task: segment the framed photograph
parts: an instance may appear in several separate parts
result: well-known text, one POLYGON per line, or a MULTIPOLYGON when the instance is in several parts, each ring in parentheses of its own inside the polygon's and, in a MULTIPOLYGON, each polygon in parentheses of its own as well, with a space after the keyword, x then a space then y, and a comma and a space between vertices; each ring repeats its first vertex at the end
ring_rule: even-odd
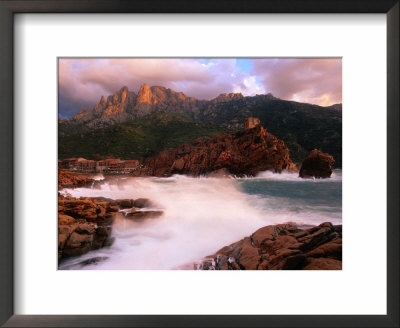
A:
POLYGON ((2 119, 1 198, 3 212, 0 229, 1 237, 0 322, 5 326, 74 326, 79 327, 126 326, 257 326, 276 327, 324 326, 395 327, 399 325, 398 259, 399 119, 398 85, 399 1, 302 2, 290 0, 282 1, 186 4, 181 1, 96 1, 82 3, 67 1, 1 1, 1 85, 2 119))
POLYGON ((342 106, 341 102, 342 58, 189 58, 58 58, 59 103, 58 110, 58 270, 68 270, 333 270, 342 270, 342 106), (92 87, 112 94, 106 96, 93 93, 93 99, 88 99, 92 87), (97 103, 85 108, 84 102, 97 103), (98 79, 92 77, 97 71, 101 74, 98 79), (312 83, 317 79, 321 89, 312 83), (153 81, 151 87, 144 81, 153 81), (297 101, 283 100, 294 97, 297 101))

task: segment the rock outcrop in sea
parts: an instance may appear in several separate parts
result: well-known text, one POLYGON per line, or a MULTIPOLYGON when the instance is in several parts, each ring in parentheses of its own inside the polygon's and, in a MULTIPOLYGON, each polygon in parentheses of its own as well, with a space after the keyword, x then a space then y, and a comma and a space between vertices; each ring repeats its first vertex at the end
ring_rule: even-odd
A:
POLYGON ((59 260, 66 257, 82 255, 92 250, 98 249, 105 246, 110 246, 113 242, 111 235, 113 216, 119 210, 119 206, 112 206, 109 201, 104 201, 93 198, 81 198, 77 199, 72 197, 59 195, 58 200, 58 256, 59 260))
POLYGON ((92 184, 95 180, 85 175, 81 174, 71 174, 70 172, 60 169, 58 169, 58 189, 60 190, 63 188, 74 188, 87 186, 92 184))
POLYGON ((82 255, 92 250, 98 249, 102 247, 109 246, 113 243, 113 238, 111 237, 112 225, 116 215, 127 220, 141 221, 147 219, 159 218, 163 213, 163 210, 147 208, 154 206, 150 200, 143 198, 135 199, 122 199, 116 200, 100 197, 96 198, 90 197, 83 197, 77 198, 59 195, 58 200, 58 256, 59 260, 63 258, 82 255))
MULTIPOLYGON (((117 214, 128 220, 141 221, 145 219, 157 218, 164 214, 162 210, 154 208, 155 204, 147 198, 129 199, 121 199, 115 200, 102 197, 85 197, 75 198, 68 195, 61 195, 59 192, 58 199, 58 259, 82 255, 92 250, 95 250, 107 246, 111 246, 113 239, 111 235, 113 222, 117 214)), ((59 190, 66 188, 74 188, 92 185, 95 181, 88 176, 73 174, 67 171, 59 170, 58 179, 59 190)))
POLYGON ((192 144, 184 144, 172 149, 168 149, 151 158, 147 159, 141 169, 136 171, 136 175, 160 176, 169 176, 175 174, 183 174, 195 176, 203 175, 223 169, 231 174, 238 176, 243 176, 247 175, 252 176, 261 171, 270 170, 277 172, 284 170, 297 171, 296 165, 290 158, 289 151, 284 142, 265 130, 262 126, 258 125, 259 120, 252 118, 251 125, 246 119, 245 124, 245 130, 230 134, 222 134, 213 138, 205 137, 198 138, 192 144))
POLYGON ((342 225, 333 226, 330 222, 325 222, 318 226, 307 229, 299 229, 297 225, 292 223, 273 225, 267 226, 260 229, 255 232, 250 236, 223 248, 214 254, 207 257, 198 263, 194 264, 194 269, 205 270, 342 270, 342 225))
POLYGON ((309 154, 302 164, 299 172, 299 176, 303 178, 308 178, 312 177, 319 178, 329 178, 332 173, 332 167, 335 162, 333 156, 329 155, 328 153, 324 153, 317 149, 313 149, 309 154))

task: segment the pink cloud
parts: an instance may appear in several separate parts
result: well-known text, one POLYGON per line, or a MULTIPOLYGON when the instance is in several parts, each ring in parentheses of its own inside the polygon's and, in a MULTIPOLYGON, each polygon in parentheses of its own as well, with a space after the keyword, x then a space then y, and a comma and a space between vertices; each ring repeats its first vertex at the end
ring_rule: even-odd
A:
POLYGON ((69 111, 78 111, 84 106, 92 107, 99 100, 102 95, 107 96, 118 90, 123 86, 127 86, 131 90, 137 92, 143 83, 167 87, 172 89, 200 99, 211 99, 224 92, 232 92, 237 85, 241 85, 241 74, 235 65, 236 59, 213 59, 206 63, 196 59, 135 59, 131 58, 95 59, 59 59, 59 90, 60 102, 70 104, 69 111))
POLYGON ((303 59, 259 59, 253 60, 254 70, 254 74, 258 76, 266 91, 271 93, 275 96, 284 99, 317 104, 324 106, 342 102, 342 60, 338 58, 305 58, 303 59))
POLYGON ((123 86, 127 86, 129 90, 137 92, 143 83, 162 86, 183 92, 188 96, 209 100, 224 92, 241 92, 245 95, 270 92, 280 98, 326 105, 341 102, 341 59, 253 59, 253 71, 243 72, 237 64, 236 59, 212 59, 204 60, 193 58, 182 59, 166 58, 159 59, 155 58, 66 58, 59 60, 59 104, 61 116, 68 117, 85 107, 91 107, 99 101, 100 97, 112 94, 123 86))

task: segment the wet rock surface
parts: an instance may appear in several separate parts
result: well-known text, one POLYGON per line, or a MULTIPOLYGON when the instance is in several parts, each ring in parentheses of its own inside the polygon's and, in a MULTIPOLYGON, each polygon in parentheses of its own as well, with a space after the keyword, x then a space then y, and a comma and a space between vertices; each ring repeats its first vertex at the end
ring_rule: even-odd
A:
POLYGON ((266 226, 258 230, 250 236, 221 249, 213 255, 207 257, 198 263, 194 263, 194 268, 200 270, 342 270, 342 225, 334 226, 329 222, 325 222, 318 226, 307 229, 300 229, 294 224, 290 223, 266 226))
POLYGON ((333 157, 326 153, 324 153, 317 149, 313 149, 310 153, 307 158, 303 162, 299 172, 299 176, 303 178, 329 178, 332 173, 332 167, 335 162, 333 157))
POLYGON ((80 262, 79 264, 83 266, 92 265, 97 265, 98 263, 106 260, 110 258, 109 257, 103 256, 101 257, 96 257, 90 258, 86 260, 80 262))
POLYGON ((131 211, 127 212, 125 215, 126 219, 141 220, 151 218, 157 218, 163 215, 163 211, 159 210, 149 210, 143 211, 141 210, 131 209, 131 211))
POLYGON ((111 236, 113 216, 120 208, 113 208, 110 203, 101 199, 91 198, 75 198, 68 196, 59 196, 58 198, 58 256, 59 260, 66 257, 83 255, 88 252, 111 244, 112 242, 111 236))
POLYGON ((73 188, 86 186, 90 185, 95 182, 95 180, 85 175, 76 173, 69 172, 65 170, 59 169, 58 172, 58 189, 60 190, 63 188, 73 188))
POLYGON ((133 205, 134 207, 138 208, 142 208, 151 207, 155 205, 148 199, 146 198, 139 198, 135 200, 134 199, 133 205))
POLYGON ((133 219, 139 221, 160 217, 164 211, 147 209, 139 210, 132 206, 133 204, 144 205, 149 205, 153 203, 150 200, 142 198, 137 200, 129 199, 114 200, 101 197, 97 198, 84 197, 76 198, 69 196, 58 195, 58 256, 59 260, 69 257, 82 255, 90 251, 104 247, 111 246, 114 240, 112 236, 112 225, 116 215, 124 210, 120 215, 126 219, 133 219))

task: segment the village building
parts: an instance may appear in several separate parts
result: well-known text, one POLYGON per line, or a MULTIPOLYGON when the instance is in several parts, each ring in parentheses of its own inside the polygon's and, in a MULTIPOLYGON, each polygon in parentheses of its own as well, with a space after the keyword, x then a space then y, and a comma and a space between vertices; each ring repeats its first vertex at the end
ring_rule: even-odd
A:
POLYGON ((110 170, 113 169, 115 170, 118 169, 118 163, 122 162, 121 161, 120 159, 119 159, 110 158, 98 161, 97 162, 96 167, 96 171, 98 172, 105 173, 110 170))
POLYGON ((58 160, 59 167, 63 169, 91 173, 123 174, 128 174, 130 173, 139 167, 139 160, 122 160, 118 158, 109 158, 102 160, 96 161, 92 160, 88 160, 84 158, 80 157, 81 158, 69 158, 62 160, 58 160))
POLYGON ((61 168, 66 169, 72 169, 75 165, 77 158, 66 158, 68 159, 63 159, 61 162, 61 168))
POLYGON ((80 159, 77 163, 76 168, 77 166, 77 170, 87 172, 96 172, 96 161, 92 160, 80 159))

